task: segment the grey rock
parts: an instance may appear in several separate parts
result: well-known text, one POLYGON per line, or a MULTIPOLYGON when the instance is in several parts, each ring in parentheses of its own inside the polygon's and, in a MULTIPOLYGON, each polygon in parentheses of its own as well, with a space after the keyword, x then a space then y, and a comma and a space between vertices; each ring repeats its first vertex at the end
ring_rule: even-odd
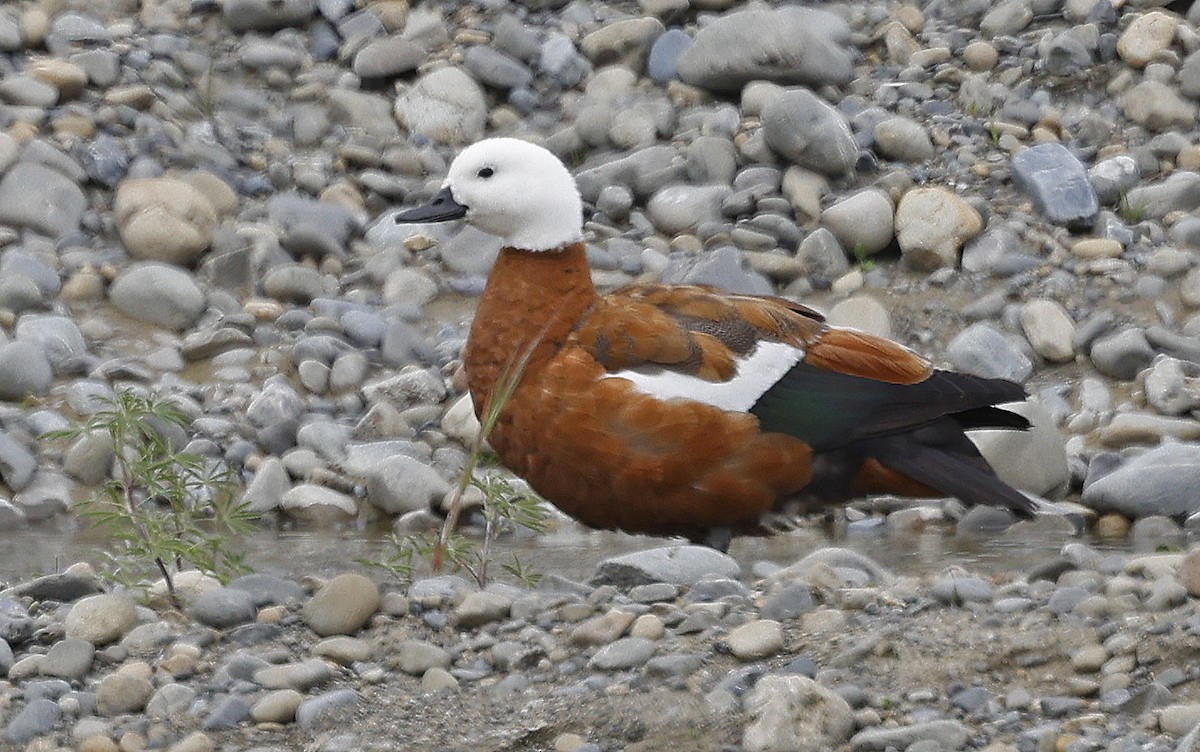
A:
POLYGON ((582 196, 586 201, 595 202, 601 191, 611 185, 621 185, 630 189, 640 198, 647 198, 664 186, 682 181, 686 176, 686 166, 677 159, 675 148, 667 146, 653 146, 639 149, 628 156, 608 161, 598 166, 583 170, 575 175, 582 196))
POLYGON ((34 282, 25 275, 17 273, 3 276, 0 280, 0 306, 14 312, 20 312, 43 305, 46 301, 45 297, 34 282))
POLYGON ((145 709, 146 716, 153 720, 167 720, 182 715, 190 708, 197 694, 196 690, 189 686, 177 683, 167 683, 158 688, 147 703, 145 709))
POLYGON ((762 112, 763 135, 766 143, 772 150, 791 162, 826 175, 839 176, 849 173, 857 162, 859 151, 848 122, 840 112, 807 89, 789 89, 782 91, 768 102, 762 112))
POLYGON ((644 67, 651 43, 664 33, 664 25, 656 18, 643 16, 638 18, 619 19, 603 25, 599 28, 586 34, 580 41, 580 49, 595 66, 618 65, 640 73, 644 67))
POLYGON ((1090 596, 1088 589, 1075 586, 1064 586, 1055 589, 1047 601, 1046 607, 1052 613, 1059 615, 1069 613, 1080 603, 1090 596))
POLYGON ((651 45, 647 61, 647 73, 652 80, 659 83, 665 83, 677 77, 680 58, 692 43, 692 38, 683 30, 676 28, 666 30, 651 45))
POLYGON ((87 345, 77 325, 69 318, 65 316, 41 314, 25 314, 18 319, 15 331, 17 341, 29 342, 38 346, 42 349, 54 370, 60 372, 68 370, 71 364, 78 361, 87 354, 87 345))
POLYGON ((851 60, 846 48, 849 38, 849 30, 844 20, 831 13, 809 8, 789 6, 784 8, 743 10, 721 16, 699 30, 693 44, 684 50, 678 61, 678 77, 686 83, 703 88, 727 92, 736 91, 751 81, 766 80, 784 84, 802 84, 816 86, 847 83, 852 75, 851 60))
POLYGON ((95 650, 94 646, 88 641, 76 638, 64 638, 53 645, 41 663, 39 670, 43 676, 57 677, 73 681, 81 681, 92 667, 95 650))
POLYGON ((744 266, 741 253, 733 246, 722 246, 699 256, 672 254, 661 276, 665 284, 702 284, 711 285, 733 293, 759 295, 772 294, 774 286, 761 274, 744 266))
POLYGON ((253 621, 257 613, 253 597, 250 593, 244 590, 224 587, 209 589, 197 597, 189 607, 189 614, 197 621, 204 625, 218 629, 225 629, 253 621))
MULTIPOLYGON (((131 162, 121 142, 102 132, 91 142, 81 156, 82 165, 90 179, 108 188, 115 188, 126 176, 131 162)), ((97 51, 91 53, 102 55, 90 66, 95 67, 103 65, 119 71, 119 59, 114 56, 110 59, 102 54, 108 51, 97 51)), ((115 83, 119 75, 119 72, 111 72, 106 71, 102 73, 94 71, 89 73, 89 79, 104 81, 115 83)), ((81 53, 80 58, 90 53, 81 53)))
POLYGON ((120 646, 132 654, 143 654, 155 652, 178 637, 178 633, 175 627, 164 621, 154 621, 141 624, 129 631, 120 641, 120 646))
POLYGON ((292 487, 291 479, 283 463, 278 458, 270 457, 261 464, 251 480, 247 485, 242 500, 253 511, 260 513, 278 508, 283 497, 292 487))
POLYGON ((112 42, 112 35, 98 19, 91 15, 78 12, 67 12, 56 15, 51 26, 50 35, 53 42, 62 43, 83 43, 89 45, 104 45, 112 42))
POLYGON ((9 52, 14 52, 19 50, 22 44, 22 36, 20 26, 16 18, 10 12, 0 12, 0 51, 9 52))
POLYGON ((772 594, 763 602, 760 613, 763 618, 779 621, 794 619, 803 614, 814 609, 816 605, 809 585, 803 582, 795 582, 787 585, 782 589, 772 594))
POLYGON ((973 713, 983 710, 993 699, 993 694, 986 687, 978 686, 972 686, 958 691, 951 696, 951 704, 967 713, 973 713))
POLYGON ((1010 339, 989 324, 981 322, 967 327, 951 341, 946 350, 946 359, 958 370, 988 378, 1004 378, 1021 383, 1028 379, 1034 366, 1028 356, 1012 343, 1010 339))
POLYGON ((1142 330, 1137 328, 1127 328, 1117 332, 1098 338, 1092 346, 1090 356, 1093 363, 1100 372, 1113 378, 1131 380, 1154 359, 1155 353, 1142 330))
POLYGON ((323 486, 311 483, 301 483, 290 488, 280 500, 279 508, 287 517, 302 523, 317 525, 340 524, 354 518, 358 512, 358 505, 352 496, 323 486))
POLYGON ((1019 318, 1023 330, 1033 350, 1044 358, 1052 362, 1067 362, 1074 359, 1074 342, 1076 331, 1074 322, 1059 302, 1048 299, 1035 299, 1026 302, 1021 309, 1019 318))
POLYGON ((304 700, 296 710, 296 722, 302 728, 311 728, 321 717, 334 712, 340 709, 351 708, 359 704, 360 698, 355 690, 348 688, 344 688, 327 692, 304 700))
POLYGON ((746 698, 745 707, 750 719, 743 737, 743 748, 749 752, 769 752, 786 749, 798 752, 822 752, 843 746, 855 726, 851 706, 834 691, 807 677, 789 674, 789 676, 764 676, 746 698))
POLYGON ((1137 160, 1127 155, 1119 155, 1099 161, 1088 172, 1088 177, 1099 200, 1102 204, 1110 206, 1117 205, 1126 194, 1137 185, 1141 175, 1137 160))
POLYGON ((1179 519, 1200 511, 1200 500, 1193 492, 1200 480, 1200 445, 1187 443, 1172 443, 1151 449, 1121 464, 1115 469, 1096 479, 1089 478, 1084 486, 1081 501, 1086 505, 1101 512, 1114 511, 1131 518, 1153 515, 1164 515, 1179 519))
POLYGON ((438 646, 431 643, 417 640, 407 640, 398 646, 395 651, 396 666, 405 673, 415 676, 421 676, 428 670, 435 667, 444 669, 449 667, 452 661, 450 653, 438 646))
POLYGON ((285 377, 275 376, 265 381, 260 392, 250 403, 246 411, 246 417, 252 425, 260 428, 283 423, 295 423, 299 418, 304 408, 303 400, 285 377))
POLYGON ((718 136, 702 136, 690 143, 687 150, 688 172, 689 179, 697 183, 730 184, 737 170, 737 161, 736 148, 730 139, 718 136))
POLYGON ((607 559, 599 563, 590 581, 592 585, 610 584, 625 587, 661 582, 682 585, 692 585, 704 578, 712 576, 735 577, 741 572, 737 562, 729 556, 707 547, 687 545, 679 545, 650 549, 607 559))
POLYGON ((355 55, 352 68, 356 75, 367 80, 394 78, 417 70, 427 53, 421 46, 411 40, 396 36, 391 36, 369 42, 355 55))
POLYGON ((1038 51, 1044 62, 1046 72, 1055 76, 1074 76, 1086 71, 1093 61, 1092 53, 1077 35, 1068 30, 1055 35, 1043 44, 1039 44, 1038 51))
POLYGON ((332 121, 350 127, 360 129, 366 134, 379 139, 393 139, 399 136, 399 128, 392 114, 392 103, 385 97, 376 94, 346 89, 337 88, 329 90, 327 97, 328 112, 332 121))
POLYGON ((992 597, 992 587, 982 578, 971 576, 944 576, 935 580, 931 586, 930 593, 937 600, 948 605, 958 606, 971 602, 989 602, 992 597))
POLYGON ((1165 355, 1159 355, 1154 360, 1150 369, 1145 372, 1145 395, 1148 404, 1162 415, 1183 415, 1200 406, 1200 364, 1182 360, 1165 355))
POLYGON ((1189 171, 1175 171, 1162 181, 1137 185, 1129 189, 1126 195, 1126 204, 1132 209, 1149 218, 1161 217, 1173 211, 1190 212, 1200 208, 1200 173, 1189 171))
POLYGON ((13 744, 24 744, 36 737, 50 732, 57 724, 62 716, 62 712, 57 702, 47 698, 32 700, 12 716, 4 730, 3 737, 4 741, 13 744))
POLYGON ((7 597, 0 597, 0 640, 7 645, 19 645, 28 639, 33 632, 33 621, 30 617, 27 609, 18 602, 7 597))
POLYGON ((284 689, 266 693, 254 703, 251 712, 252 718, 257 722, 289 723, 295 719, 297 707, 305 700, 304 696, 296 690, 284 689))
POLYGON ((1004 0, 992 7, 983 17, 980 23, 980 31, 988 38, 1004 35, 1011 35, 1021 31, 1033 20, 1034 15, 1029 0, 1004 0))
POLYGON ((978 235, 983 229, 982 217, 976 209, 955 193, 936 187, 918 187, 905 192, 896 209, 895 218, 896 239, 906 264, 913 269, 931 271, 941 267, 952 267, 957 264, 960 251, 966 242, 978 235))
POLYGON ((137 614, 135 604, 129 596, 118 594, 98 594, 77 601, 68 613, 65 622, 65 633, 67 637, 79 638, 99 647, 119 640, 137 624, 137 614))
POLYGON ((849 270, 849 263, 846 252, 832 232, 826 228, 818 228, 806 236, 797 249, 797 258, 803 261, 810 274, 820 275, 830 279, 835 279, 849 270))
POLYGON ((200 728, 204 730, 211 730, 236 728, 239 724, 250 716, 251 707, 243 697, 236 695, 228 695, 215 702, 210 711, 200 722, 200 728))
POLYGON ((1013 487, 1040 496, 1049 496, 1064 489, 1070 480, 1070 474, 1065 440, 1050 412, 1037 400, 1028 400, 1021 403, 1005 405, 1004 409, 1025 416, 1032 426, 1028 431, 990 430, 974 432, 972 437, 981 453, 1001 479, 1013 487))
POLYGON ((885 249, 894 240, 894 209, 890 200, 884 192, 876 189, 865 189, 836 202, 822 212, 820 222, 834 234, 845 254, 870 255, 885 249))
POLYGON ((58 237, 78 229, 86 204, 86 199, 80 187, 66 175, 45 165, 29 161, 21 161, 8 170, 0 180, 0 222, 31 229, 51 237, 58 237))
POLYGON ((1014 181, 1031 197, 1039 211, 1052 222, 1072 228, 1087 228, 1093 224, 1099 212, 1099 201, 1082 163, 1064 146, 1058 143, 1043 143, 1021 151, 1012 160, 1014 181))
POLYGON ((310 256, 320 258, 328 255, 345 256, 350 238, 362 229, 358 218, 346 208, 329 202, 312 199, 296 194, 281 194, 272 197, 267 203, 268 219, 280 232, 280 245, 297 257, 310 256))
POLYGON ((37 601, 49 601, 70 602, 83 597, 101 592, 100 584, 94 577, 81 575, 61 573, 42 576, 19 584, 6 590, 0 591, 0 598, 15 597, 27 597, 37 601))
POLYGON ((767 619, 752 619, 731 630, 725 638, 725 642, 731 653, 741 661, 756 661, 779 653, 784 648, 784 639, 781 623, 767 619))
POLYGON ((96 712, 102 716, 114 716, 142 711, 155 690, 153 684, 147 679, 132 672, 119 671, 103 676, 95 690, 96 712))
POLYGON ((222 6, 223 17, 228 25, 235 31, 269 31, 292 26, 300 26, 308 22, 317 10, 317 0, 228 0, 222 6))
POLYGON ((1195 126, 1197 115, 1197 105, 1183 98, 1173 86, 1156 80, 1144 80, 1126 91, 1120 96, 1119 103, 1122 110, 1128 119, 1153 131, 1161 132, 1176 130, 1187 130, 1195 126))
POLYGON ((994 273, 1020 258, 1032 258, 1032 251, 1014 230, 1004 226, 996 226, 987 229, 964 246, 961 258, 961 265, 964 270, 974 272, 994 273))
POLYGON ((482 138, 487 111, 483 91, 470 75, 458 67, 443 67, 421 76, 416 83, 396 100, 394 111, 397 120, 412 133, 422 135, 440 143, 451 144, 471 143, 482 138))
POLYGON ((21 491, 30 485, 39 466, 37 458, 25 447, 16 441, 6 432, 0 430, 0 476, 8 487, 14 491, 21 491))
POLYGON ((303 607, 302 614, 306 622, 318 635, 352 634, 362 627, 379 608, 380 594, 378 586, 365 576, 346 572, 331 579, 323 585, 303 607))
POLYGON ((540 46, 537 36, 530 27, 521 22, 516 16, 510 13, 505 13, 496 24, 493 40, 493 44, 499 49, 517 59, 529 62, 536 60, 540 53, 540 46))
POLYGON ((269 297, 284 302, 304 305, 321 296, 326 292, 322 277, 318 270, 298 264, 275 266, 264 274, 262 282, 263 292, 269 297))
POLYGON ((503 594, 485 591, 469 593, 453 610, 450 615, 451 623, 458 629, 473 629, 506 618, 509 614, 513 604, 513 600, 503 594))
POLYGON ((464 57, 464 66, 483 84, 499 90, 506 91, 529 86, 534 75, 527 65, 490 46, 478 45, 468 49, 464 57))
POLYGON ((292 689, 304 691, 329 681, 333 676, 333 671, 327 662, 319 658, 311 658, 298 663, 290 663, 266 666, 253 672, 253 681, 266 689, 292 689))
POLYGON ((653 195, 647 205, 647 213, 658 229, 665 234, 670 235, 693 231, 702 224, 719 221, 721 217, 721 205, 733 190, 727 186, 719 185, 672 185, 663 188, 653 195))
POLYGON ((372 402, 387 400, 400 410, 416 405, 439 403, 446 397, 446 387, 442 380, 425 369, 409 367, 403 370, 398 374, 368 383, 363 388, 364 395, 372 402))
POLYGON ((252 573, 235 578, 229 582, 228 588, 242 590, 250 594, 254 606, 277 605, 288 605, 302 602, 308 597, 305 591, 299 583, 273 575, 262 573, 252 573))
POLYGON ((945 750, 956 750, 964 748, 971 736, 967 728, 957 721, 951 720, 933 720, 895 728, 871 728, 860 731, 850 739, 851 749, 855 752, 882 752, 888 748, 905 749, 917 742, 927 740, 937 741, 945 750))
POLYGON ((155 262, 137 262, 126 267, 109 289, 109 299, 122 313, 141 321, 172 330, 183 330, 195 324, 206 307, 205 297, 192 275, 182 269, 168 264, 155 262))
POLYGON ((580 55, 571 39, 559 32, 550 32, 542 44, 536 66, 556 83, 565 88, 577 85, 587 73, 589 67, 585 58, 580 55))
POLYGON ((894 160, 908 162, 922 162, 934 157, 934 148, 928 132, 921 124, 909 118, 897 116, 884 119, 875 125, 872 132, 876 146, 882 156, 894 160))
POLYGON ((796 581, 808 582, 826 571, 831 571, 840 579, 843 586, 859 587, 873 584, 877 585, 890 583, 894 578, 893 574, 870 558, 851 549, 835 547, 826 547, 813 552, 790 565, 771 574, 768 580, 777 583, 790 583, 796 581))
POLYGON ((0 276, 5 277, 20 275, 26 278, 33 283, 42 297, 48 299, 52 298, 60 292, 62 286, 58 271, 52 268, 34 255, 15 249, 11 249, 4 252, 0 260, 0 276))
POLYGON ((34 477, 30 484, 15 494, 12 500, 20 512, 31 522, 42 521, 68 510, 74 502, 75 485, 64 475, 50 468, 43 467, 34 477))
POLYGON ((655 651, 655 643, 648 639, 636 637, 620 638, 614 642, 599 649, 588 663, 593 667, 601 670, 612 671, 627 670, 643 666, 653 655, 655 651))

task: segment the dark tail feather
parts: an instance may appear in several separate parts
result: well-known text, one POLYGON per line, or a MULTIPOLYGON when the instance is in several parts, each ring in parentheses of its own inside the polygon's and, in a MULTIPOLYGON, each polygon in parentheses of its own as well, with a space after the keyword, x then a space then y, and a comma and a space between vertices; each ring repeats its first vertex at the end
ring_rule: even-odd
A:
POLYGON ((1009 509, 1019 516, 1029 518, 1036 515, 1036 505, 1025 496, 1006 484, 988 469, 972 462, 970 457, 963 457, 936 447, 910 445, 900 451, 879 453, 874 456, 880 463, 921 483, 955 497, 969 505, 990 505, 1009 509))
POLYGON ((955 413, 951 416, 963 430, 986 429, 1002 429, 1025 430, 1029 429, 1031 424, 1025 417, 1014 412, 993 406, 985 406, 955 413))

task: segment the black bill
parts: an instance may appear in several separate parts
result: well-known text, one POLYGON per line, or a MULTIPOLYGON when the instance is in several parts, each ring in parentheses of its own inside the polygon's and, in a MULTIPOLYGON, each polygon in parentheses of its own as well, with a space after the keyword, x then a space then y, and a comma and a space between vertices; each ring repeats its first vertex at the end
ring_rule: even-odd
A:
POLYGON ((395 223, 421 223, 445 221, 462 218, 466 215, 468 208, 458 203, 454 198, 449 187, 444 187, 436 194, 426 204, 399 212, 394 217, 395 223))

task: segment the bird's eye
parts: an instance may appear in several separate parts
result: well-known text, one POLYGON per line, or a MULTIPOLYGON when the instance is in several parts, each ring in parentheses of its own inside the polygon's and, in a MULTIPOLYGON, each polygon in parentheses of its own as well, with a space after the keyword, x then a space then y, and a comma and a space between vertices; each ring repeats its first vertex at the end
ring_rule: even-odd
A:
POLYGON ((494 174, 494 169, 490 167, 484 167, 479 170, 477 174, 478 177, 484 179, 491 178, 494 174))

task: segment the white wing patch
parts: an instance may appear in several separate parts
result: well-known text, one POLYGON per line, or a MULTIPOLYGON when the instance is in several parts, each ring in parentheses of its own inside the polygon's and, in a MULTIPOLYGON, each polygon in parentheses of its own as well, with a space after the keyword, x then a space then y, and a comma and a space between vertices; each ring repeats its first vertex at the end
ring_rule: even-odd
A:
POLYGON ((804 357, 804 349, 787 344, 760 340, 754 350, 736 361, 737 371, 732 379, 722 382, 714 382, 691 375, 660 368, 648 369, 628 369, 607 374, 602 378, 622 378, 631 381, 637 390, 660 399, 684 398, 701 402, 729 411, 747 412, 762 395, 804 357))

